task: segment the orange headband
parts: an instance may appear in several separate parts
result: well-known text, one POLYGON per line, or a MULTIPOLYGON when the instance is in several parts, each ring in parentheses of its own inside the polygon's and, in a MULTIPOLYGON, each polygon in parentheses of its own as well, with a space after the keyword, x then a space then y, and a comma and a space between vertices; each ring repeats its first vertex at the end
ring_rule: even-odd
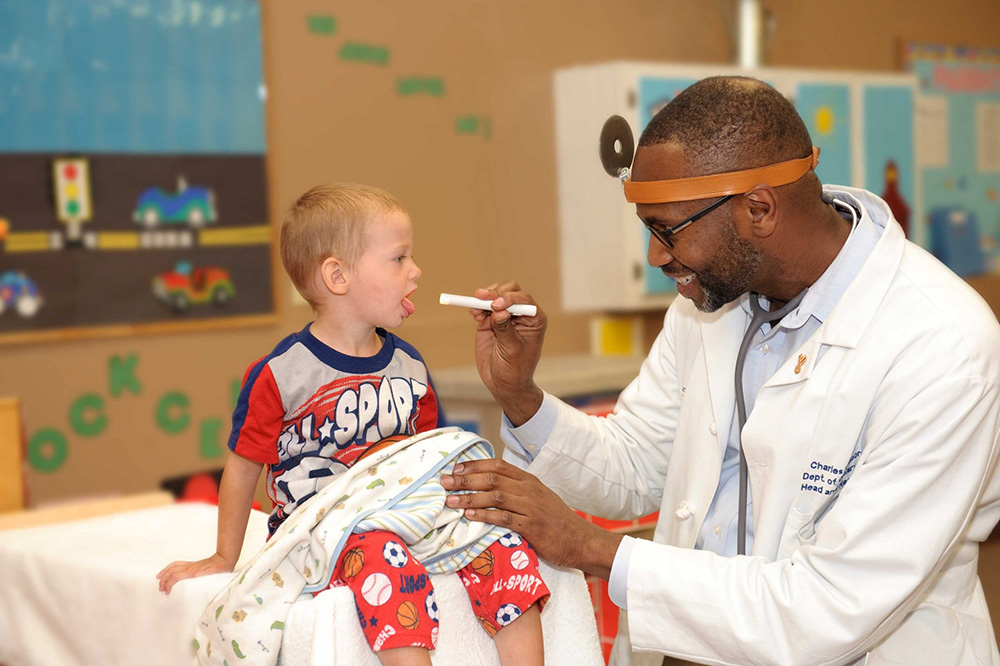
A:
POLYGON ((794 182, 818 165, 820 149, 814 146, 812 154, 803 158, 791 160, 768 166, 739 171, 696 177, 669 180, 636 182, 629 179, 623 181, 626 200, 631 203, 651 204, 705 199, 745 193, 761 182, 775 187, 794 182))

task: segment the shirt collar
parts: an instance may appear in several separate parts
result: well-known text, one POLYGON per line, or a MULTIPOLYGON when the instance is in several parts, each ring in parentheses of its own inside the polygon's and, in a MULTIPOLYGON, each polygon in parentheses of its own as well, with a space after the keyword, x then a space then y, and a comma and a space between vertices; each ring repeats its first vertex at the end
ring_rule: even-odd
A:
MULTIPOLYGON (((798 307, 783 318, 777 325, 787 329, 796 329, 801 327, 812 317, 822 324, 860 270, 879 238, 879 234, 870 218, 862 213, 862 208, 851 196, 838 191, 832 200, 839 214, 853 225, 848 238, 835 259, 814 284, 810 286, 798 307)), ((749 294, 743 294, 740 303, 745 311, 750 315, 749 294)), ((762 296, 761 305, 768 307, 768 300, 762 296)))

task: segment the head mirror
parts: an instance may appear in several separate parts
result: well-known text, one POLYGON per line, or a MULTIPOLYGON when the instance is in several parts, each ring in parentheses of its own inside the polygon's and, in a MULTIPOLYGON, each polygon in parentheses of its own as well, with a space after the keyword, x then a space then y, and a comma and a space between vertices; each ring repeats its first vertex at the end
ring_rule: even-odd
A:
POLYGON ((617 115, 613 115, 606 120, 601 131, 599 145, 601 162, 606 172, 613 177, 623 178, 622 169, 626 170, 626 174, 632 163, 634 151, 634 142, 632 132, 628 123, 625 119, 617 115))

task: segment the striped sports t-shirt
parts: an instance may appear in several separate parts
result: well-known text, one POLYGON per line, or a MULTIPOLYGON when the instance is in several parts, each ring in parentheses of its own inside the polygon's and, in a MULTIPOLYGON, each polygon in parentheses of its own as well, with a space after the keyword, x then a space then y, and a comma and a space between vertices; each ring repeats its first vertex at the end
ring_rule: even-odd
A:
POLYGON ((228 443, 229 449, 248 459, 268 465, 267 491, 275 506, 268 521, 271 534, 297 505, 316 493, 337 474, 353 465, 369 446, 392 435, 410 435, 439 427, 440 413, 437 398, 424 361, 414 347, 384 329, 377 330, 384 343, 380 351, 372 357, 352 357, 336 351, 314 338, 308 327, 283 339, 271 353, 248 367, 233 416, 233 427, 228 443))

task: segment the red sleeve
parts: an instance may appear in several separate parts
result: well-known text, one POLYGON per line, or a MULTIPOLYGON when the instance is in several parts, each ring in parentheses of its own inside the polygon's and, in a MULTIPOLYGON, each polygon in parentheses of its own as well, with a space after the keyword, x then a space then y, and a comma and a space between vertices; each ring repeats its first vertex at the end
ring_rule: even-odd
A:
POLYGON ((284 409, 279 391, 270 368, 266 363, 258 362, 251 366, 246 374, 233 416, 233 427, 228 444, 229 448, 236 453, 251 460, 266 464, 276 464, 278 460, 277 441, 280 435, 284 418, 284 409))
POLYGON ((418 400, 417 407, 416 433, 420 433, 440 427, 440 413, 437 396, 433 386, 428 377, 427 390, 425 395, 418 400))

